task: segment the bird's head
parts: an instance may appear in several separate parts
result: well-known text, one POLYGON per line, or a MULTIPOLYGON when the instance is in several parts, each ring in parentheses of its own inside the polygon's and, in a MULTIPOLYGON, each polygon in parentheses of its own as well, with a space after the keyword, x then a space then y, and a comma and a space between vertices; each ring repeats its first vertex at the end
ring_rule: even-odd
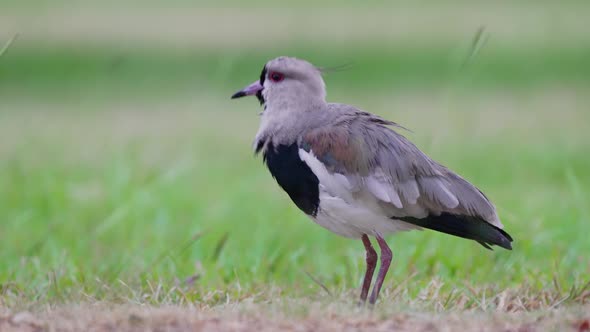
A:
POLYGON ((325 86, 321 73, 321 70, 307 61, 291 57, 278 57, 266 63, 261 74, 260 79, 232 95, 232 99, 253 95, 256 95, 260 102, 266 106, 272 105, 280 107, 285 106, 304 103, 311 104, 318 102, 325 102, 326 93, 325 86))

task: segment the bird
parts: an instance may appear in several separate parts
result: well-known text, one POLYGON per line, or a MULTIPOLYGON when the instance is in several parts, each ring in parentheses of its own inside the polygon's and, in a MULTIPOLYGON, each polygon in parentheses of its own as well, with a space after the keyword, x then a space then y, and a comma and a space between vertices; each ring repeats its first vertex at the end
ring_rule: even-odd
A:
POLYGON ((394 255, 383 237, 403 231, 428 229, 475 241, 490 250, 495 245, 512 251, 512 237, 505 231, 493 204, 482 191, 446 167, 430 158, 399 132, 404 128, 396 123, 350 105, 326 102, 326 88, 323 76, 325 69, 316 66, 305 60, 293 57, 282 56, 266 62, 258 80, 232 95, 231 99, 255 95, 262 106, 260 123, 253 146, 256 155, 262 153, 262 160, 276 181, 297 207, 317 224, 340 236, 361 240, 365 249, 366 270, 361 286, 360 303, 375 304, 394 255), (374 237, 380 249, 380 267, 370 295, 369 294, 378 257, 369 237, 374 237))

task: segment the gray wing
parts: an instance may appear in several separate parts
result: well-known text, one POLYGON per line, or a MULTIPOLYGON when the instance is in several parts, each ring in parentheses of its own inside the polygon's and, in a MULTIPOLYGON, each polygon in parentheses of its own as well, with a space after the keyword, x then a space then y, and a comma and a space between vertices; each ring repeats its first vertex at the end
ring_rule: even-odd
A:
POLYGON ((390 218, 401 220, 423 227, 478 241, 487 248, 491 245, 499 245, 505 248, 510 248, 511 237, 504 231, 494 206, 482 192, 463 178, 428 157, 406 138, 388 127, 397 125, 374 115, 360 111, 345 105, 332 104, 335 116, 329 124, 309 131, 301 139, 300 146, 317 157, 330 173, 346 176, 353 195, 364 195, 368 193, 375 198, 381 211, 390 218))

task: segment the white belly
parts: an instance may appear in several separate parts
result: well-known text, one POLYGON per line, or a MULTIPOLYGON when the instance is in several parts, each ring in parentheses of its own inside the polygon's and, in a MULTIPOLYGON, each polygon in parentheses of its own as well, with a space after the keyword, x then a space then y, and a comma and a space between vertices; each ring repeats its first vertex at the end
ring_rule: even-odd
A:
POLYGON ((359 238, 364 234, 375 236, 378 233, 383 236, 388 234, 420 228, 400 220, 391 219, 368 208, 360 204, 350 204, 340 198, 332 196, 321 189, 320 194, 320 203, 317 215, 311 219, 321 226, 341 236, 351 238, 359 238))

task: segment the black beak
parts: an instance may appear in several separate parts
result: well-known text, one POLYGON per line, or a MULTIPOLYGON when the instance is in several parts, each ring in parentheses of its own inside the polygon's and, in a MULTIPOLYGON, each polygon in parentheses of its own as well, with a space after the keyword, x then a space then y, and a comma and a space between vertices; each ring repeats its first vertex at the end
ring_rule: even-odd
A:
POLYGON ((253 83, 241 90, 232 95, 231 98, 232 99, 240 98, 246 96, 255 95, 259 92, 262 91, 263 87, 260 83, 260 81, 253 82, 253 83))
POLYGON ((239 91, 237 92, 231 96, 231 99, 234 99, 243 97, 247 95, 244 91, 239 91))

